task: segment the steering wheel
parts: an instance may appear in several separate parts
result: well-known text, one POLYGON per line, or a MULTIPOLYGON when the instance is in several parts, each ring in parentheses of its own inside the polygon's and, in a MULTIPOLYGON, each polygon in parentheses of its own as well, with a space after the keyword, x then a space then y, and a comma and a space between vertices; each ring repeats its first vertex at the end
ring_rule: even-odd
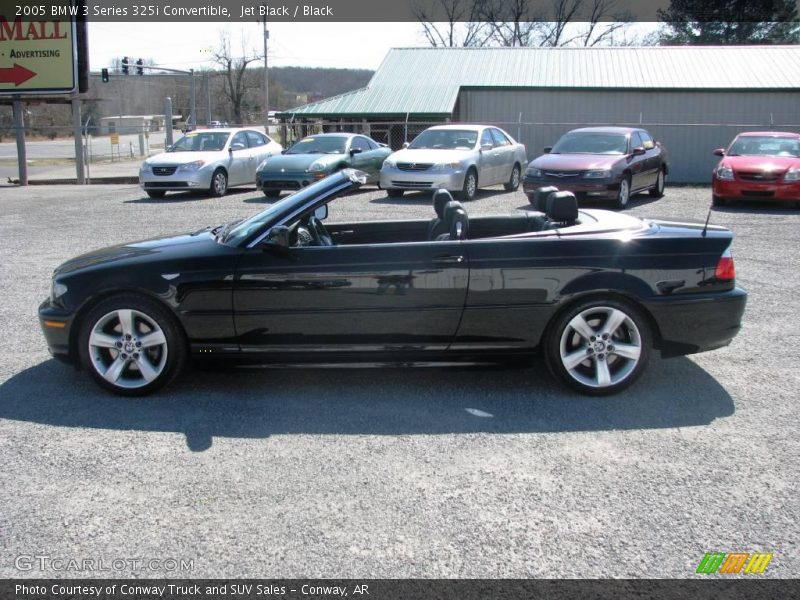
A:
POLYGON ((332 238, 323 225, 315 216, 311 216, 308 220, 309 231, 314 239, 315 245, 320 246, 333 246, 334 244, 332 238))

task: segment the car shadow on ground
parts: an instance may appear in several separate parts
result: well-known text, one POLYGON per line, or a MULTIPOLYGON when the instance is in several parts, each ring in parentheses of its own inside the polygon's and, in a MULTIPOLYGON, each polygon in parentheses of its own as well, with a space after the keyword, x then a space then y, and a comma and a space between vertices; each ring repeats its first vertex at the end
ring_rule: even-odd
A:
MULTIPOLYGON (((168 192, 164 198, 152 198, 146 195, 139 198, 131 199, 122 202, 128 204, 165 204, 183 202, 191 202, 205 200, 216 199, 209 195, 207 191, 202 191, 180 192, 168 192)), ((241 187, 237 187, 227 191, 226 196, 234 196, 255 191, 255 188, 241 187)))
POLYGON ((242 368, 214 372, 198 368, 190 369, 178 382, 151 397, 136 399, 117 397, 98 389, 86 374, 50 359, 11 377, 0 386, 0 418, 63 427, 184 433, 189 450, 202 451, 211 447, 214 437, 263 438, 276 434, 391 435, 482 433, 500 434, 653 429, 705 425, 734 413, 733 399, 711 375, 687 358, 663 360, 655 356, 641 380, 627 391, 609 398, 592 398, 571 393, 555 383, 540 363, 528 368, 480 368, 476 367, 403 369, 289 368, 264 369, 242 368))

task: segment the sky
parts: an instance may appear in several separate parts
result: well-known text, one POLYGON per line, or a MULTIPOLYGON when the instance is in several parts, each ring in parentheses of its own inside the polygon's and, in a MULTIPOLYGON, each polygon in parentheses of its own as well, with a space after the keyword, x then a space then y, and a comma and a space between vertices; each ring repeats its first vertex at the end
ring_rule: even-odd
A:
MULTIPOLYGON (((241 38, 246 38, 249 47, 260 54, 263 46, 261 25, 244 23, 229 24, 220 22, 204 23, 110 23, 89 21, 89 42, 90 68, 94 71, 110 66, 115 57, 129 56, 133 59, 153 59, 157 65, 181 69, 209 67, 210 50, 218 46, 221 31, 228 30, 231 36, 233 53, 241 56, 241 38)), ((268 57, 270 66, 296 66, 376 69, 391 47, 427 46, 418 23, 337 23, 334 32, 327 23, 276 23, 269 23, 269 46, 268 57)))

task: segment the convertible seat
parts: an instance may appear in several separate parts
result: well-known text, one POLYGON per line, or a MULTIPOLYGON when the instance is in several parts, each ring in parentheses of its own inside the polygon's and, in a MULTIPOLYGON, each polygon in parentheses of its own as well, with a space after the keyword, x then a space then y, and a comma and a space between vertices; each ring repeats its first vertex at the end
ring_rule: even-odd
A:
POLYGON ((577 223, 579 215, 577 197, 571 192, 563 191, 550 194, 547 200, 547 207, 546 214, 548 222, 543 229, 550 230, 573 225, 577 223))
POLYGON ((429 223, 427 233, 427 240, 431 241, 436 240, 438 236, 448 232, 444 219, 444 211, 447 204, 454 201, 452 196, 449 191, 441 189, 433 193, 433 205, 436 215, 429 223))
POLYGON ((557 187, 551 186, 541 187, 536 189, 531 199, 531 203, 538 212, 547 213, 547 203, 550 196, 559 191, 557 187))
POLYGON ((452 239, 465 239, 463 238, 451 238, 451 233, 455 232, 456 228, 455 224, 457 220, 461 223, 460 230, 465 233, 468 225, 468 219, 466 210, 461 202, 453 200, 447 203, 443 212, 444 218, 445 232, 436 237, 436 241, 444 241, 452 239))

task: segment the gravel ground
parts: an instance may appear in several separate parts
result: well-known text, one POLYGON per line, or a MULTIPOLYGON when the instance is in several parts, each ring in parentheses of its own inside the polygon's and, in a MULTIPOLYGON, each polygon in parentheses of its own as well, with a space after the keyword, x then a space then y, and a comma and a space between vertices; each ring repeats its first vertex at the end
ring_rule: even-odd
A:
MULTIPOLYGON (((215 199, 176 195, 163 201, 148 200, 136 186, 0 188, 0 272, 6 293, 0 309, 0 473, 0 576, 88 576, 89 571, 19 570, 17 557, 43 554, 55 559, 182 559, 193 562, 192 572, 144 571, 126 566, 114 575, 225 577, 691 577, 705 551, 774 551, 766 577, 796 577, 800 569, 797 501, 800 344, 798 235, 800 211, 790 207, 752 205, 714 210, 712 222, 733 228, 738 282, 751 293, 742 331, 729 348, 688 358, 654 359, 638 385, 613 399, 581 398, 557 386, 539 363, 527 369, 430 369, 408 370, 327 369, 243 370, 219 373, 191 371, 165 392, 142 401, 112 397, 98 390, 87 376, 49 359, 36 318, 36 306, 47 295, 51 270, 66 258, 96 247, 219 223, 257 211, 268 203, 252 188, 215 199)), ((330 218, 393 218, 433 216, 428 197, 412 196, 396 201, 373 189, 339 201, 330 218)), ((661 201, 639 198, 628 211, 636 215, 704 220, 710 199, 708 188, 672 187, 661 201)), ((486 191, 468 206, 470 214, 506 212, 528 204, 523 194, 486 191)))

